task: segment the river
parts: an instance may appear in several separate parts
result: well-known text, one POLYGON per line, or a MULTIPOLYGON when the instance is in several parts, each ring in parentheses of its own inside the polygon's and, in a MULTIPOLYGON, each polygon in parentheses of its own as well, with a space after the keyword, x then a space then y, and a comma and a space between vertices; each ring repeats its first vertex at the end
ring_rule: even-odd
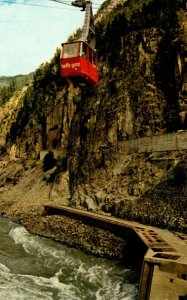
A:
POLYGON ((49 239, 30 234, 23 226, 16 224, 8 219, 0 217, 0 300, 33 300, 37 299, 48 300, 125 300, 132 300, 137 299, 138 281, 138 275, 130 269, 124 269, 117 261, 113 261, 88 255, 76 249, 68 247, 62 244, 49 239))

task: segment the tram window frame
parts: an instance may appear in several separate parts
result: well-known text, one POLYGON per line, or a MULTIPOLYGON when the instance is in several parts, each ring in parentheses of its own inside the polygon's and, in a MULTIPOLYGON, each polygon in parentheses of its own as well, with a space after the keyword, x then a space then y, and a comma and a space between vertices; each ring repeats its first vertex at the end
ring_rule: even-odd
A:
POLYGON ((65 59, 70 58, 74 58, 80 56, 80 42, 75 42, 77 43, 72 43, 64 44, 63 47, 63 53, 62 57, 65 59))
POLYGON ((93 53, 93 63, 92 61, 93 66, 97 67, 97 63, 98 65, 97 60, 97 56, 94 50, 93 53))
POLYGON ((81 49, 82 47, 81 52, 81 56, 87 59, 88 55, 88 45, 86 43, 82 42, 81 41, 82 46, 81 49))
POLYGON ((92 65, 93 63, 93 51, 90 47, 89 49, 89 61, 92 65))

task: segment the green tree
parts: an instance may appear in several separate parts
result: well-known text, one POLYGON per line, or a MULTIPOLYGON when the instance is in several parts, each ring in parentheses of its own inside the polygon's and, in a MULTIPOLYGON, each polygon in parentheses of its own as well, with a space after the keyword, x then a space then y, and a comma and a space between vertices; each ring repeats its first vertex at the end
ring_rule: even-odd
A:
POLYGON ((0 89, 0 105, 2 105, 6 103, 13 95, 17 89, 17 82, 15 78, 11 78, 13 79, 11 80, 9 85, 8 86, 4 86, 1 88, 0 89))

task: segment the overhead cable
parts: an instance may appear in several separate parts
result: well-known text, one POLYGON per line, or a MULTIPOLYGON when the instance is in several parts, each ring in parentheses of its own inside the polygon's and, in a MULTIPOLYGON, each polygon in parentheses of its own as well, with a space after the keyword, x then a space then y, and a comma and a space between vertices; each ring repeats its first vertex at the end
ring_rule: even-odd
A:
MULTIPOLYGON (((42 4, 26 3, 21 3, 5 0, 0 0, 1 3, 13 4, 19 5, 34 6, 45 7, 50 8, 63 9, 67 9, 69 8, 57 6, 44 5, 42 4)), ((73 6, 72 9, 74 10, 76 9, 73 9, 73 6)))
MULTIPOLYGON (((67 8, 63 8, 59 6, 60 7, 54 6, 45 5, 41 4, 27 3, 21 3, 5 0, 0 0, 0 3, 6 3, 12 5, 16 4, 17 5, 33 6, 36 7, 43 7, 57 9, 69 9, 67 8)), ((69 3, 72 3, 68 1, 52 0, 47 0, 49 1, 59 3, 64 5, 71 6, 71 10, 76 10, 76 8, 75 8, 69 3)), ((97 7, 94 8, 97 9, 97 7)))

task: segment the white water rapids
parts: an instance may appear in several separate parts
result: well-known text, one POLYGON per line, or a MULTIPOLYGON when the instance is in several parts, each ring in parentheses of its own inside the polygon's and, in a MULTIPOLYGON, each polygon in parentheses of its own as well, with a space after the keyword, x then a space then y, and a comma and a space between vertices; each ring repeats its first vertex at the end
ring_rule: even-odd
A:
POLYGON ((56 300, 133 300, 137 299, 138 277, 132 270, 123 268, 117 261, 112 261, 88 255, 78 250, 63 245, 48 239, 32 235, 23 227, 14 223, 7 219, 0 217, 0 300, 56 300))

